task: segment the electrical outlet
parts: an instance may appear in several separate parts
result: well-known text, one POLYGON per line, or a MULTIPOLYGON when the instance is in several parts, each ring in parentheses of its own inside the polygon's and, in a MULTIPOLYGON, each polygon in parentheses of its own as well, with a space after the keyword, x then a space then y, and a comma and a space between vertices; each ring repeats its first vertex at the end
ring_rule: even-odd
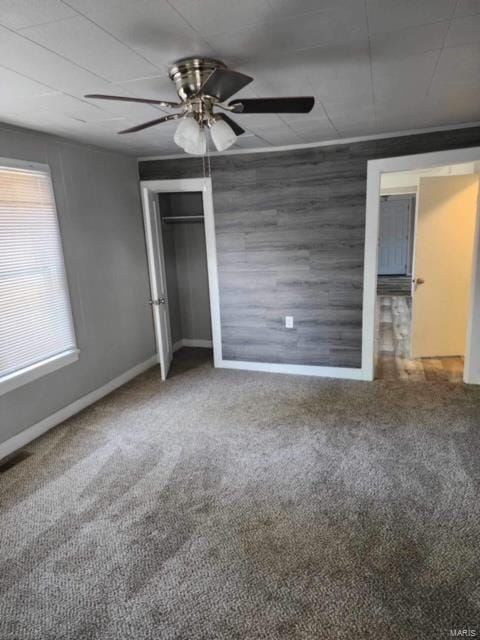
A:
POLYGON ((293 328, 294 324, 294 321, 293 316, 285 316, 285 327, 290 329, 293 328))

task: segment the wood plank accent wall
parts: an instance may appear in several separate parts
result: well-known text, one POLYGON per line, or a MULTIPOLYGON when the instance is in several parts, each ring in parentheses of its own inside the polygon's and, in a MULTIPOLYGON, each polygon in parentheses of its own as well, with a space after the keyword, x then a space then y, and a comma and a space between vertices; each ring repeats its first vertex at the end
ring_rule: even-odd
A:
MULTIPOLYGON (((378 158, 399 156, 480 145, 480 127, 469 128, 297 150, 220 156, 212 156, 211 161, 219 275, 223 357, 231 360, 360 368, 361 364, 363 275, 367 160, 378 158), (294 315, 294 329, 285 329, 285 315, 294 315)), ((203 176, 202 160, 197 158, 141 161, 139 168, 141 180, 189 178, 203 176)))

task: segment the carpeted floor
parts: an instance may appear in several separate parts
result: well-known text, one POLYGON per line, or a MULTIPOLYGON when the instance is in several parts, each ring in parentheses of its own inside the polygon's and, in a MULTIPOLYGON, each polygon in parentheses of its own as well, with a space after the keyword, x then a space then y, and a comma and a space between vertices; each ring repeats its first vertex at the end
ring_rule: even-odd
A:
POLYGON ((157 369, 151 370, 28 446, 33 455, 0 475, 0 640, 237 640, 423 639, 451 637, 450 629, 480 629, 480 391, 460 384, 384 382, 364 383, 212 369, 204 350, 181 351, 169 382, 161 384, 157 369))

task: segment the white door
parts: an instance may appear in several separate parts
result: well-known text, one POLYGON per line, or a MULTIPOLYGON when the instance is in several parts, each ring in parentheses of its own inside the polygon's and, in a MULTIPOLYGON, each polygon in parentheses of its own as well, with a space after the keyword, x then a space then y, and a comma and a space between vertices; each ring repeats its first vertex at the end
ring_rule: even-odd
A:
POLYGON ((150 303, 152 307, 162 380, 166 379, 168 374, 173 355, 168 303, 166 280, 161 222, 157 199, 157 195, 147 190, 148 205, 145 210, 149 212, 146 221, 147 227, 147 248, 149 256, 149 263, 151 290, 151 298, 150 303))
POLYGON ((389 196, 381 198, 380 211, 379 246, 379 260, 378 275, 404 275, 408 273, 409 267, 410 242, 412 207, 412 196, 389 196))
POLYGON ((461 356, 465 354, 472 272, 472 266, 478 194, 478 177, 474 175, 421 178, 419 183, 415 242, 411 353, 414 358, 426 357, 461 356))

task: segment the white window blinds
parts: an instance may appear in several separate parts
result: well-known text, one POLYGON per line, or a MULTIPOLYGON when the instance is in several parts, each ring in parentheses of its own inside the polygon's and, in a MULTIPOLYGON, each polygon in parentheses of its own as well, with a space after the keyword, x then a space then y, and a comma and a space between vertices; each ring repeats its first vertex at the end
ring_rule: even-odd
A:
POLYGON ((4 166, 0 165, 0 379, 58 355, 75 349, 75 339, 64 267, 62 249, 52 185, 48 170, 32 170, 19 167, 4 166))

